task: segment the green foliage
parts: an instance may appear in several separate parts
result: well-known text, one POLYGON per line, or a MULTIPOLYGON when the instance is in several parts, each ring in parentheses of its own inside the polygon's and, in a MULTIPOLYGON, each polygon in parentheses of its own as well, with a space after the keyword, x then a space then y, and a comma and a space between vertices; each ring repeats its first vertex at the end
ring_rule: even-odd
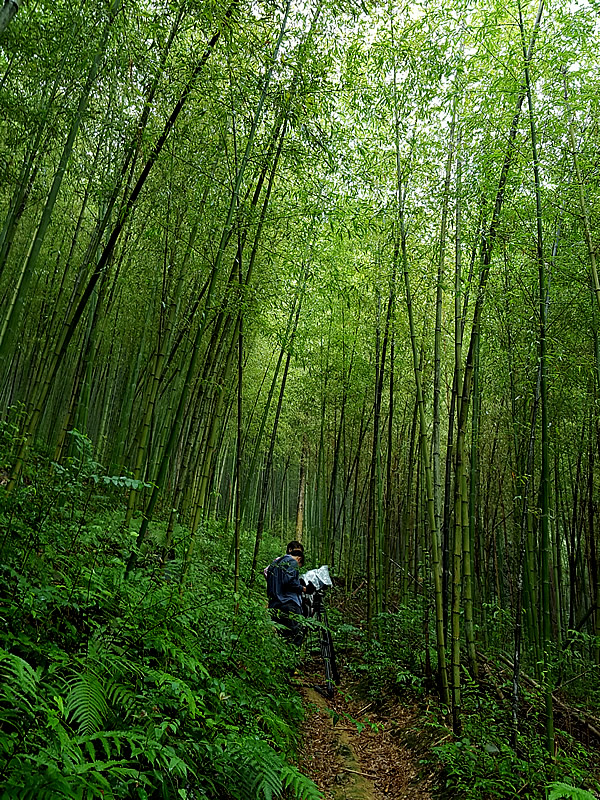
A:
MULTIPOLYGON (((439 709, 431 712, 431 722, 425 726, 431 731, 432 749, 425 760, 431 768, 441 772, 442 796, 464 800, 512 800, 516 797, 538 800, 546 795, 546 789, 566 791, 564 787, 583 786, 596 790, 600 788, 593 773, 593 756, 562 730, 558 736, 559 750, 554 760, 549 758, 539 731, 543 730, 542 702, 537 695, 524 692, 523 700, 530 712, 520 720, 517 752, 510 746, 512 731, 509 705, 499 702, 495 692, 475 682, 465 670, 462 675, 463 735, 457 740, 440 721, 444 712, 439 709)), ((413 697, 422 697, 428 687, 428 677, 425 673, 426 657, 421 608, 409 606, 398 609, 397 613, 380 615, 376 620, 378 639, 370 641, 360 629, 348 624, 340 625, 335 632, 340 646, 358 654, 347 667, 358 682, 359 692, 376 704, 384 701, 392 694, 402 695, 408 689, 413 697)), ((507 637, 508 615, 488 605, 490 647, 498 646, 507 637)), ((575 663, 569 667, 567 655, 563 655, 563 675, 594 673, 594 669, 578 650, 573 653, 575 663)), ((592 797, 586 790, 570 788, 574 797, 592 797)), ((509 677, 501 687, 505 697, 511 697, 509 677)), ((497 676, 504 674, 499 666, 497 676)))
POLYGON ((0 800, 111 798, 119 799, 220 798, 232 800, 270 800, 283 797, 316 800, 321 796, 314 784, 287 762, 294 751, 302 709, 287 683, 290 655, 272 629, 261 594, 233 598, 227 539, 218 528, 205 531, 187 589, 172 580, 181 566, 181 551, 166 567, 160 559, 162 544, 150 537, 138 568, 127 582, 122 581, 131 538, 121 525, 124 482, 104 479, 84 437, 74 432, 74 455, 50 473, 32 466, 29 480, 11 496, 2 496, 2 512, 10 521, 10 534, 2 542, 0 608, 3 621, 0 641, 0 800))
MULTIPOLYGON (((522 797, 532 800, 545 796, 546 788, 554 781, 585 784, 599 789, 590 771, 590 754, 586 752, 563 732, 559 734, 560 748, 554 760, 550 758, 539 734, 541 724, 534 718, 521 720, 517 752, 510 746, 511 732, 508 708, 498 703, 494 697, 484 692, 473 682, 466 682, 463 694, 464 712, 462 737, 455 740, 449 739, 448 730, 435 721, 431 724, 441 742, 432 749, 441 766, 445 796, 476 800, 522 797)), ((532 698, 527 701, 533 706, 536 699, 532 698)))
POLYGON ((566 647, 556 649, 554 655, 554 667, 558 685, 565 686, 573 703, 581 703, 591 708, 600 708, 600 665, 589 655, 600 650, 600 636, 595 636, 583 631, 568 630, 566 647))
POLYGON ((307 800, 319 800, 320 794, 312 782, 290 765, 282 765, 281 760, 266 742, 246 737, 242 739, 228 738, 225 747, 227 757, 223 768, 229 779, 229 786, 235 786, 235 796, 243 800, 270 800, 281 796, 285 789, 291 790, 293 796, 307 800))
POLYGON ((65 710, 72 723, 76 723, 78 732, 88 734, 97 732, 101 729, 108 712, 108 700, 103 686, 93 671, 85 671, 74 676, 68 682, 69 691, 64 704, 65 710))
POLYGON ((423 695, 425 687, 423 665, 425 656, 421 633, 422 622, 419 609, 405 606, 396 613, 381 614, 376 621, 380 638, 371 641, 356 629, 342 628, 339 633, 344 636, 353 636, 361 655, 349 668, 359 681, 364 694, 375 702, 382 701, 390 694, 398 695, 407 690, 417 696, 423 695))
MULTIPOLYGON (((490 798, 539 797, 540 786, 538 770, 541 753, 537 753, 535 758, 526 760, 519 758, 509 746, 499 741, 475 742, 467 737, 454 742, 446 743, 434 749, 443 766, 446 788, 449 796, 456 796, 464 798, 490 798), (534 787, 530 784, 534 779, 534 787)), ((498 732, 492 724, 488 733, 495 739, 498 732)))
POLYGON ((549 786, 550 791, 548 795, 548 800, 559 800, 562 798, 573 800, 595 800, 595 795, 588 791, 577 788, 557 781, 549 786))

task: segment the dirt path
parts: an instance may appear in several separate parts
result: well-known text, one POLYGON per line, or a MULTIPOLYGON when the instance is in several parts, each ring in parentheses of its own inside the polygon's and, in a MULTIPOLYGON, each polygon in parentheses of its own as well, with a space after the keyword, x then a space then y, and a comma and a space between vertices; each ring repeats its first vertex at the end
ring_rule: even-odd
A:
POLYGON ((371 712, 370 707, 345 700, 342 689, 331 702, 306 684, 301 689, 306 708, 306 717, 303 730, 303 748, 300 760, 300 769, 312 778, 323 793, 325 800, 415 800, 432 800, 433 776, 420 774, 419 754, 413 743, 419 740, 415 735, 416 709, 398 704, 378 714, 371 712))

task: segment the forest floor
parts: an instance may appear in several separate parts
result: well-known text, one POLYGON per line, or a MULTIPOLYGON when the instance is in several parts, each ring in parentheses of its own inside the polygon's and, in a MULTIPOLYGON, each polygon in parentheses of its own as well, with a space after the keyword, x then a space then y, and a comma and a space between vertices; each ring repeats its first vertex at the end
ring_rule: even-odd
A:
POLYGON ((351 696, 354 688, 343 679, 332 700, 327 699, 314 688, 322 680, 315 662, 315 675, 311 674, 312 666, 305 667, 302 675, 298 676, 306 712, 302 733, 302 743, 299 768, 315 782, 327 800, 431 800, 437 776, 423 768, 420 760, 428 747, 419 728, 419 711, 414 703, 391 702, 375 709, 372 704, 351 696))

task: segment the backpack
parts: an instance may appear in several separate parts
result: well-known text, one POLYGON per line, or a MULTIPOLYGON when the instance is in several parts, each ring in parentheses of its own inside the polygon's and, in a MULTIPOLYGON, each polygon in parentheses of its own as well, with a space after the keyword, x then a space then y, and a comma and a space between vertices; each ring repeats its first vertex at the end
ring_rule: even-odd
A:
POLYGON ((281 556, 272 561, 263 571, 267 585, 267 595, 271 597, 275 595, 276 583, 277 583, 275 570, 277 569, 279 562, 284 558, 281 556))

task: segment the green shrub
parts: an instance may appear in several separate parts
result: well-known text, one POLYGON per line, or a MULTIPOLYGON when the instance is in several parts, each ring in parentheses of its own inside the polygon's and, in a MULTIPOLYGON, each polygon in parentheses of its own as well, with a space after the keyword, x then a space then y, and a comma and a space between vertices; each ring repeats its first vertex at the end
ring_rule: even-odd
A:
MULTIPOLYGON (((125 582, 124 569, 134 537, 121 526, 129 479, 103 475, 84 437, 74 433, 72 454, 65 464, 45 471, 42 464, 30 468, 26 482, 9 496, 0 495, 1 513, 10 526, 1 548, 0 616, 0 800, 28 800, 92 798, 267 800, 281 796, 319 800, 316 786, 288 763, 296 745, 303 708, 287 682, 291 655, 274 632, 260 591, 234 598, 229 561, 230 537, 217 525, 201 533, 197 559, 185 588, 176 581, 184 542, 166 569, 160 558, 162 525, 156 524, 137 568, 125 582)), ((243 560, 249 565, 249 546, 243 560)))
POLYGON ((374 702, 382 700, 389 695, 398 695, 407 690, 418 696, 423 695, 425 684, 425 677, 423 669, 425 658, 421 627, 422 623, 420 609, 405 607, 394 613, 381 614, 376 620, 379 635, 378 639, 369 640, 365 634, 352 626, 342 626, 337 633, 347 644, 351 638, 357 655, 349 666, 349 671, 359 682, 363 694, 374 702))
MULTIPOLYGON (((465 681, 463 696, 463 736, 455 740, 449 739, 447 730, 436 719, 431 724, 437 731, 438 738, 447 740, 432 749, 442 769, 442 779, 445 796, 467 800, 511 800, 516 797, 537 800, 546 796, 546 789, 554 781, 563 781, 567 784, 581 784, 600 789, 591 773, 590 754, 564 732, 558 734, 559 749, 554 760, 549 757, 540 734, 540 721, 534 717, 521 720, 517 752, 510 746, 511 730, 508 710, 473 682, 465 681)), ((531 698, 531 706, 536 701, 531 698)))

